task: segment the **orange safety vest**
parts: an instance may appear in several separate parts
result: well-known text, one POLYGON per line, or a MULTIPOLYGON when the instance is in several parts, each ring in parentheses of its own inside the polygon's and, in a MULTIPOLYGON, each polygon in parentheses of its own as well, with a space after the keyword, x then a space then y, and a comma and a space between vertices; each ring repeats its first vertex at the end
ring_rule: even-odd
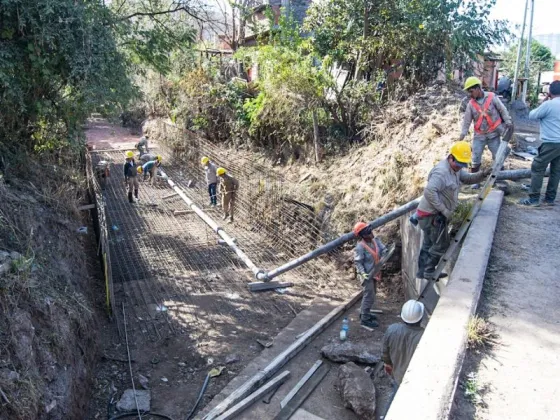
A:
MULTIPOLYGON (((380 260, 378 247, 374 239, 372 242, 374 246, 375 249, 373 249, 366 244, 365 240, 361 240, 362 244, 366 250, 370 253, 373 258, 375 262, 375 265, 378 265, 380 260)), ((381 279, 381 272, 380 272, 375 276, 375 280, 380 281, 381 279)))
POLYGON ((488 110, 494 98, 494 93, 489 93, 483 105, 483 108, 478 104, 476 100, 472 99, 470 102, 474 109, 479 113, 479 117, 474 126, 474 129, 477 134, 485 134, 490 133, 497 129, 502 123, 502 119, 500 117, 495 121, 493 121, 488 113, 488 110), (480 128, 482 124, 485 118, 488 124, 488 128, 486 131, 482 131, 480 128))

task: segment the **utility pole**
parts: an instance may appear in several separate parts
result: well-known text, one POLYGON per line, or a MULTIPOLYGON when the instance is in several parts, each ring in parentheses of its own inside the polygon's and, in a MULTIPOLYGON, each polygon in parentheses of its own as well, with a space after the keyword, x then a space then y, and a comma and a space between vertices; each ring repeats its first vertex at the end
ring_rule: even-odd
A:
POLYGON ((523 21, 519 43, 517 53, 516 64, 514 72, 514 79, 512 91, 512 101, 516 100, 517 93, 518 75, 521 58, 522 45, 526 23, 527 11, 529 0, 526 0, 525 4, 525 8, 523 21))
POLYGON ((529 32, 528 36, 526 52, 525 71, 524 75, 526 80, 523 87, 522 100, 524 102, 526 101, 529 79, 530 57, 531 52, 532 34, 533 23, 534 13, 534 0, 531 0, 531 14, 529 26, 529 32))

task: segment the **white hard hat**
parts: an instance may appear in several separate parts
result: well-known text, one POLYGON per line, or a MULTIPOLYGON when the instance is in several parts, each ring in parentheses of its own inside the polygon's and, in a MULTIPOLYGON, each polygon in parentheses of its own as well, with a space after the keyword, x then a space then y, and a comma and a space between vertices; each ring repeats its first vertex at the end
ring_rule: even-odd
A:
POLYGON ((424 312, 424 304, 415 300, 408 300, 403 306, 401 312, 401 319, 405 322, 409 324, 413 324, 418 322, 422 319, 424 312))

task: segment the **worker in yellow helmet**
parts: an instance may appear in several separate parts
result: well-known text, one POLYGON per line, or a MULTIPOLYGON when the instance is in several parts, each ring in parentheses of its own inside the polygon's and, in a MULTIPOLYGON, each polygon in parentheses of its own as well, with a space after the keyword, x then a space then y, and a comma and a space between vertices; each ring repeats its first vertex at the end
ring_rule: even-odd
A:
POLYGON ((208 189, 208 193, 210 198, 210 206, 214 208, 217 204, 217 184, 218 180, 216 172, 218 167, 205 156, 201 158, 201 164, 204 168, 206 181, 208 189))
POLYGON ((458 196, 461 183, 470 184, 481 182, 491 171, 490 169, 470 174, 464 170, 472 160, 472 153, 470 143, 463 141, 458 141, 451 146, 448 156, 437 164, 431 171, 428 177, 428 182, 415 214, 419 227, 424 231, 422 248, 419 257, 417 278, 433 279, 433 275, 441 257, 446 251, 449 246, 450 240, 448 232, 448 221, 458 205, 458 196))
POLYGON ((126 156, 124 166, 123 164, 125 184, 127 185, 127 193, 129 202, 133 203, 138 201, 138 193, 139 185, 137 177, 137 168, 136 163, 134 159, 134 152, 128 150, 125 155, 126 156), (133 190, 134 194, 135 199, 133 199, 133 190))
POLYGON ((223 220, 229 219, 229 223, 232 223, 234 219, 234 207, 238 190, 239 188, 239 183, 234 177, 227 173, 226 169, 222 167, 218 167, 216 171, 216 175, 218 176, 220 181, 218 191, 221 195, 221 198, 224 215, 223 220))
POLYGON ((487 146, 491 152, 494 160, 501 141, 500 137, 512 123, 511 118, 505 106, 501 101, 498 96, 491 92, 486 92, 482 90, 482 81, 476 77, 468 77, 463 88, 469 94, 470 98, 464 114, 461 132, 459 139, 463 140, 466 136, 469 130, 471 123, 474 123, 474 133, 472 145, 472 159, 471 172, 475 173, 480 170, 484 148, 487 146))

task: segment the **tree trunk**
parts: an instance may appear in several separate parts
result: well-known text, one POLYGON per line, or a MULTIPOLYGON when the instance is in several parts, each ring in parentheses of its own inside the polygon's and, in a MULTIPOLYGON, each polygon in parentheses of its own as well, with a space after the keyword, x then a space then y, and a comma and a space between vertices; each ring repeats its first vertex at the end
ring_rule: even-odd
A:
POLYGON ((319 131, 318 119, 316 109, 313 109, 312 112, 313 126, 314 142, 315 160, 316 164, 320 162, 320 154, 319 150, 320 146, 319 131))

